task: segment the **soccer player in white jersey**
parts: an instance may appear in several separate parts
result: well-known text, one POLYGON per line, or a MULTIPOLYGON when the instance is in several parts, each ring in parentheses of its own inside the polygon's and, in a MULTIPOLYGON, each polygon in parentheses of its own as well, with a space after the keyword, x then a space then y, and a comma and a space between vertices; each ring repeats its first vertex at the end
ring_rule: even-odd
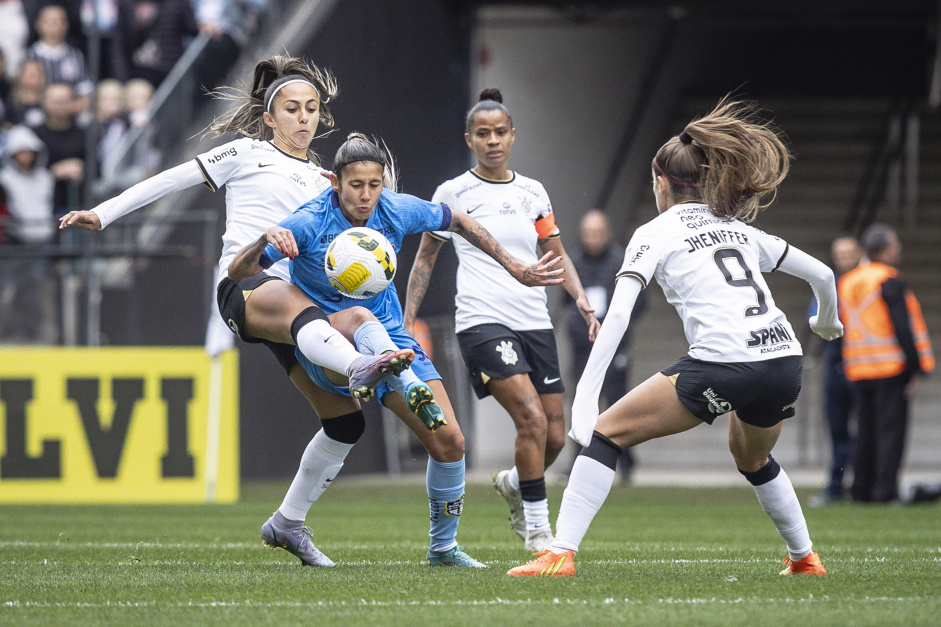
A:
MULTIPOLYGON (((555 461, 565 442, 561 373, 544 287, 528 287, 510 279, 499 264, 463 239, 442 230, 424 235, 409 278, 404 327, 411 331, 442 244, 451 240, 458 257, 456 308, 456 331, 461 351, 478 399, 492 394, 512 417, 516 428, 515 465, 494 475, 494 487, 509 502, 511 527, 523 540, 527 551, 544 551, 552 542, 544 470, 555 461)), ((574 267, 564 250, 548 196, 542 184, 508 169, 508 161, 515 136, 512 120, 498 89, 483 89, 478 102, 467 113, 465 140, 477 160, 473 169, 439 186, 433 198, 478 220, 513 256, 531 263, 541 254, 550 252, 563 259, 566 278, 564 285, 586 321, 588 338, 593 341, 600 325, 594 315, 574 267)))
POLYGON ((637 230, 629 243, 609 310, 576 391, 570 436, 585 447, 577 458, 563 497, 553 546, 534 561, 509 570, 510 576, 575 575, 574 556, 593 518, 605 500, 613 482, 616 461, 622 449, 644 441, 685 431, 728 413, 730 451, 738 469, 752 485, 759 501, 787 546, 784 574, 827 574, 812 544, 799 501, 788 477, 770 453, 779 436, 783 420, 794 415, 801 381, 802 350, 784 314, 776 306, 761 273, 778 270, 802 278, 811 285, 820 305, 817 315, 810 318, 810 328, 826 340, 842 335, 833 273, 826 265, 781 240, 748 225, 762 207, 761 198, 774 192, 787 174, 790 156, 776 129, 757 117, 754 106, 724 99, 711 113, 693 122, 659 149, 652 163, 653 189, 659 216, 637 230), (655 278, 682 319, 690 350, 686 357, 645 381, 599 416, 598 401, 602 380, 617 344, 626 329, 637 295, 655 278))
POLYGON ((366 399, 385 376, 401 372, 415 358, 412 350, 400 350, 378 356, 363 355, 330 324, 348 325, 376 319, 367 309, 353 308, 328 316, 291 283, 287 260, 273 266, 264 273, 238 282, 227 277, 228 266, 239 250, 331 185, 311 147, 319 123, 332 128, 334 120, 326 104, 338 93, 333 75, 309 63, 290 56, 276 56, 256 64, 251 92, 244 95, 229 89, 223 93, 241 104, 211 126, 214 133, 235 132, 243 136, 138 184, 89 211, 72 211, 61 218, 60 228, 74 226, 88 230, 101 230, 113 221, 161 197, 201 183, 213 191, 226 186, 226 222, 217 289, 220 312, 233 332, 245 341, 263 343, 274 353, 291 380, 315 408, 323 426, 305 450, 298 473, 274 519, 274 531, 263 537, 269 544, 285 547, 307 565, 334 565, 315 548, 303 521, 314 499, 308 498, 318 485, 333 478, 323 476, 323 469, 340 472, 331 460, 358 440, 365 427, 364 416, 355 398, 333 403, 323 401, 323 391, 312 382, 297 360, 296 350, 312 362, 348 376, 353 396, 366 399))

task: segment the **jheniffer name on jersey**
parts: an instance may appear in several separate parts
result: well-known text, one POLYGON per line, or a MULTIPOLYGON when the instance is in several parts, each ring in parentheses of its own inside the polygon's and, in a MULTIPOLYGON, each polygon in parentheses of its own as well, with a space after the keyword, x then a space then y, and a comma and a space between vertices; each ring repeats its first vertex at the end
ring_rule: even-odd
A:
POLYGON ((723 244, 735 243, 745 245, 749 244, 748 237, 743 233, 736 231, 722 229, 710 231, 688 238, 683 238, 689 247, 686 252, 691 253, 697 250, 723 244))
MULTIPOLYGON (((793 341, 793 339, 787 330, 783 325, 775 323, 767 327, 750 331, 751 339, 747 340, 746 344, 749 348, 773 346, 785 342, 793 341)), ((762 352, 771 352, 781 349, 765 350, 763 348, 762 352)), ((786 348, 788 345, 782 345, 781 348, 786 348)))

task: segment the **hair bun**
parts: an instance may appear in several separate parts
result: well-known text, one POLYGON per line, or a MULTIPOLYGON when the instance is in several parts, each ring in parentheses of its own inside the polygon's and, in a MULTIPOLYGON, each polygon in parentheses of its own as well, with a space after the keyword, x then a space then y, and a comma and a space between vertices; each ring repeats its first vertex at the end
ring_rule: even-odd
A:
POLYGON ((484 88, 479 94, 479 101, 482 102, 486 100, 491 100, 503 104, 503 97, 501 91, 497 88, 484 88))

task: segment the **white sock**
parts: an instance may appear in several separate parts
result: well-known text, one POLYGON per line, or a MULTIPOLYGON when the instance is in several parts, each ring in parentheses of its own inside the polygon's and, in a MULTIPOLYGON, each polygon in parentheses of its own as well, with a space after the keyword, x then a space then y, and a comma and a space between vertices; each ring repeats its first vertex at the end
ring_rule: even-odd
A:
MULTIPOLYGON (((371 320, 364 323, 355 331, 354 338, 357 348, 367 355, 380 355, 388 351, 394 351, 400 349, 390 338, 386 329, 380 322, 371 320)), ((420 383, 420 379, 408 368, 399 375, 386 377, 385 381, 404 398, 407 398, 406 391, 413 384, 420 383)))
POLYGON ((548 499, 542 499, 538 501, 522 501, 527 530, 529 531, 545 529, 550 527, 548 499))
POLYGON ((510 470, 507 476, 507 480, 509 484, 514 490, 519 491, 520 489, 519 476, 517 467, 514 465, 510 470))
POLYGON ((761 485, 753 487, 760 504, 772 521, 781 537, 785 540, 791 560, 797 561, 807 556, 812 551, 812 544, 802 509, 791 482, 782 468, 777 477, 770 481, 761 485))
POLYGON ((339 442, 328 437, 321 428, 309 443, 302 457, 299 469, 278 510, 288 520, 304 520, 311 506, 329 486, 340 470, 346 457, 354 445, 339 442))
POLYGON ((325 320, 318 319, 307 323, 298 330, 296 337, 296 343, 302 354, 313 363, 335 371, 348 376, 352 363, 361 356, 350 342, 345 338, 325 320))
POLYGON ((614 482, 615 471, 607 466, 585 455, 579 455, 574 463, 567 486, 564 492, 556 525, 556 535, 552 547, 553 552, 558 553, 570 550, 577 551, 579 546, 593 519, 602 506, 614 482))

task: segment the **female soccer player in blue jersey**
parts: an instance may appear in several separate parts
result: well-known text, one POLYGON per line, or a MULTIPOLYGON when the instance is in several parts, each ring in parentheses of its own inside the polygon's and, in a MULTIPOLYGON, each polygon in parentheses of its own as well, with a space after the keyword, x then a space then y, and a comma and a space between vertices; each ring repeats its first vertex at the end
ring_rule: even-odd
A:
MULTIPOLYGON (((430 505, 431 545, 426 558, 429 565, 484 567, 457 547, 456 532, 463 505, 464 481, 464 439, 439 375, 416 341, 404 331, 402 311, 394 285, 366 300, 351 299, 337 292, 328 281, 322 265, 326 251, 333 238, 351 227, 364 226, 382 233, 398 251, 406 234, 436 230, 456 232, 495 259, 517 280, 527 285, 561 284, 563 272, 550 252, 529 266, 512 256, 475 220, 440 204, 431 203, 386 189, 383 182, 394 184, 394 166, 390 156, 363 135, 354 132, 338 150, 331 175, 332 189, 313 199, 238 254, 229 267, 229 277, 247 277, 261 272, 264 266, 290 256, 292 280, 315 303, 329 314, 359 305, 373 312, 379 322, 367 322, 345 329, 362 352, 373 354, 409 347, 417 354, 411 369, 385 380, 375 388, 379 399, 408 425, 430 453, 426 478, 430 505)), ((300 358, 313 382, 342 400, 347 391, 322 368, 300 358)), ((335 451, 334 463, 341 463, 350 448, 335 451)))

